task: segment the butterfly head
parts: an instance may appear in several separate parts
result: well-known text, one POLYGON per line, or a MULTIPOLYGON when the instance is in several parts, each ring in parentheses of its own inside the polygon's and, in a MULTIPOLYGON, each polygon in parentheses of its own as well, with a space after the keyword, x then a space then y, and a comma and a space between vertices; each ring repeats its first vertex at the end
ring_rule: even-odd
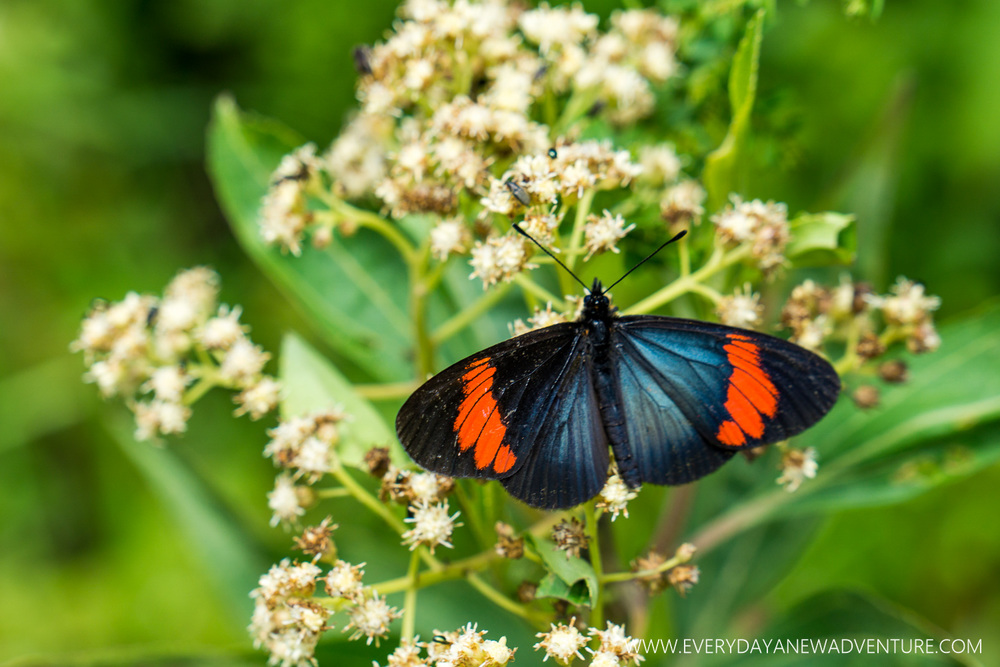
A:
POLYGON ((589 318, 603 319, 608 317, 610 313, 610 302, 599 279, 595 279, 587 294, 584 298, 584 317, 589 318))

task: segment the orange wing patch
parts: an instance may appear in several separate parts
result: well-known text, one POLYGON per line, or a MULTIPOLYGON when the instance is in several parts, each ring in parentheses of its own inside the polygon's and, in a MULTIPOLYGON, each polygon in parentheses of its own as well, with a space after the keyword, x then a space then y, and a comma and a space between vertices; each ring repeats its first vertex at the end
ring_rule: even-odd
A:
POLYGON ((472 448, 476 469, 483 470, 492 464, 494 472, 501 473, 509 471, 516 462, 516 458, 510 448, 502 442, 506 434, 506 426, 502 423, 498 406, 492 395, 493 379, 496 369, 488 364, 490 358, 486 357, 478 360, 469 365, 462 377, 464 397, 460 405, 454 424, 460 452, 465 452, 472 448))
POLYGON ((716 436, 720 443, 732 446, 741 446, 747 444, 747 438, 760 438, 766 429, 764 417, 773 418, 777 412, 779 392, 762 366, 758 347, 749 337, 738 334, 729 334, 730 343, 724 346, 728 361, 733 367, 728 383, 725 407, 731 417, 720 425, 716 436))

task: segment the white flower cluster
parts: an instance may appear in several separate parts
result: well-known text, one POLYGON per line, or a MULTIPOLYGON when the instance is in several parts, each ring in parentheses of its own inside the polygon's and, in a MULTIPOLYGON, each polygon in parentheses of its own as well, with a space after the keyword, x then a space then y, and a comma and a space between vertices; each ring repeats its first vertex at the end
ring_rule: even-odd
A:
POLYGON ((599 643, 597 648, 586 648, 591 655, 591 667, 623 667, 630 664, 637 665, 646 658, 634 651, 636 641, 626 634, 623 626, 608 622, 606 629, 589 628, 586 636, 576 626, 576 619, 572 618, 567 624, 552 624, 550 631, 535 635, 542 640, 534 645, 535 650, 545 650, 543 662, 551 658, 560 665, 567 665, 577 658, 584 658, 580 651, 595 638, 599 643))
POLYGON ((285 667, 296 667, 313 664, 316 644, 323 632, 329 628, 328 623, 331 613, 330 609, 312 600, 321 568, 311 563, 293 563, 285 559, 260 578, 259 585, 251 594, 255 605, 249 630, 256 647, 266 649, 270 655, 269 664, 285 667))
POLYGON ((629 515, 627 507, 629 502, 637 497, 638 492, 628 487, 622 479, 613 464, 611 473, 600 493, 597 507, 611 513, 612 522, 622 513, 627 519, 629 515))
POLYGON ((324 577, 320 567, 312 563, 294 563, 285 558, 260 578, 257 588, 250 594, 255 606, 249 630, 256 647, 266 649, 270 655, 269 664, 290 667, 315 665, 315 648, 322 633, 333 628, 329 622, 334 608, 343 609, 349 619, 342 631, 351 632, 350 639, 366 638, 368 644, 377 643, 389 633, 389 624, 401 614, 373 590, 362 585, 363 567, 338 560, 324 577), (330 598, 317 598, 315 593, 321 582, 330 598))
POLYGON ((875 294, 869 285, 854 282, 844 275, 837 287, 827 288, 808 279, 794 288, 782 311, 782 324, 792 331, 792 340, 805 348, 817 350, 832 336, 846 337, 848 329, 856 329, 861 334, 855 352, 858 358, 864 361, 881 356, 893 342, 904 341, 910 352, 921 353, 935 351, 941 342, 933 320, 933 313, 940 305, 940 298, 926 295, 924 285, 900 277, 886 295, 875 294))
MULTIPOLYGON (((289 156, 275 174, 260 216, 264 239, 298 255, 307 230, 314 228, 313 245, 325 243, 335 228, 349 234, 356 222, 346 210, 311 211, 306 197, 381 201, 383 211, 395 220, 411 213, 432 213, 439 219, 431 234, 431 254, 441 262, 452 254, 472 252, 473 276, 489 286, 532 267, 522 238, 494 235, 484 223, 493 215, 513 215, 525 206, 524 227, 542 242, 551 243, 567 207, 589 191, 626 187, 643 172, 627 151, 614 149, 609 141, 578 141, 571 137, 554 138, 551 113, 543 123, 533 116, 544 99, 562 100, 563 126, 588 113, 614 123, 630 123, 652 112, 654 88, 676 73, 677 20, 647 9, 613 12, 607 30, 601 30, 598 17, 579 6, 530 8, 503 0, 409 0, 400 8, 400 18, 385 41, 357 51, 359 111, 322 157, 309 144, 289 156), (482 207, 476 228, 456 214, 474 218, 463 203, 479 201, 482 207)), ((586 252, 617 251, 617 243, 631 226, 613 216, 589 225, 586 252)), ((643 154, 653 183, 669 184, 678 177, 682 162, 668 145, 643 154)))
POLYGON ((274 489, 268 493, 268 505, 272 512, 271 525, 294 524, 305 512, 305 508, 313 502, 314 497, 308 486, 295 484, 299 479, 308 484, 314 483, 333 468, 336 454, 335 448, 340 439, 340 429, 347 416, 338 407, 326 410, 281 420, 278 425, 267 432, 271 438, 262 452, 284 471, 276 477, 274 489))
POLYGON ((735 195, 731 195, 731 204, 711 218, 721 239, 728 243, 751 243, 751 253, 761 269, 766 272, 772 272, 785 264, 784 250, 790 238, 786 204, 771 202, 765 203, 759 200, 745 202, 735 195))
POLYGON ((235 397, 237 415, 248 414, 255 420, 274 409, 279 399, 280 385, 262 371, 270 356, 247 337, 247 327, 239 323, 240 309, 218 304, 219 279, 214 272, 202 266, 180 272, 167 286, 162 297, 130 293, 120 302, 95 304, 82 322, 80 335, 71 345, 72 350, 82 352, 88 368, 84 379, 96 384, 105 397, 122 396, 135 414, 137 439, 144 440, 184 432, 191 414, 187 395, 197 383, 204 389, 219 386, 240 391, 235 397))
POLYGON ((724 296, 717 306, 716 311, 722 323, 731 326, 749 329, 759 329, 763 323, 763 307, 760 301, 760 294, 753 292, 751 285, 747 282, 743 287, 736 290, 732 295, 724 296))
POLYGON ((281 420, 278 425, 268 431, 271 439, 264 449, 264 455, 272 459, 277 466, 294 472, 295 478, 304 477, 311 484, 331 469, 335 455, 334 448, 340 440, 341 423, 347 418, 345 414, 339 407, 326 410, 281 420))
POLYGON ((382 497, 407 505, 407 516, 404 521, 413 526, 402 534, 403 543, 413 550, 422 545, 427 547, 433 552, 436 546, 452 547, 450 539, 455 527, 463 525, 455 522, 461 513, 450 513, 449 504, 446 497, 454 488, 454 483, 451 478, 431 472, 416 472, 391 466, 382 477, 382 497))
MULTIPOLYGON (((486 630, 478 630, 478 625, 470 623, 457 631, 449 632, 435 631, 435 640, 422 645, 427 649, 426 664, 436 667, 501 667, 511 662, 516 650, 508 647, 506 637, 502 637, 498 640, 485 640, 486 630)), ((394 665, 390 655, 389 666, 394 665)))
POLYGON ((267 243, 277 245, 296 256, 301 254, 301 240, 304 230, 311 221, 311 215, 307 207, 307 191, 319 183, 319 171, 323 166, 316 154, 316 146, 310 142, 284 157, 271 177, 271 187, 264 199, 260 213, 260 225, 262 237, 267 243))
POLYGON ((520 335, 536 329, 540 329, 556 324, 570 321, 573 317, 573 313, 563 313, 554 311, 552 303, 548 302, 544 310, 536 307, 534 314, 530 317, 526 324, 522 319, 518 319, 509 325, 512 335, 520 335))

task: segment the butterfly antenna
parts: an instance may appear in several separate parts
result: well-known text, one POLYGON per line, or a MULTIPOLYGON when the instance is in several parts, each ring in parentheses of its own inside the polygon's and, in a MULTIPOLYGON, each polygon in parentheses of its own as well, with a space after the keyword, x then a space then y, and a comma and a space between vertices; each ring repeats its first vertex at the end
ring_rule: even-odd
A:
POLYGON ((609 291, 616 285, 638 268, 670 244, 680 239, 687 234, 687 230, 683 230, 665 242, 649 255, 635 265, 617 280, 608 287, 604 289, 605 293, 609 291))
POLYGON ((531 241, 550 257, 580 284, 589 294, 590 290, 584 282, 565 264, 548 249, 519 226, 516 222, 511 225, 517 232, 531 241))

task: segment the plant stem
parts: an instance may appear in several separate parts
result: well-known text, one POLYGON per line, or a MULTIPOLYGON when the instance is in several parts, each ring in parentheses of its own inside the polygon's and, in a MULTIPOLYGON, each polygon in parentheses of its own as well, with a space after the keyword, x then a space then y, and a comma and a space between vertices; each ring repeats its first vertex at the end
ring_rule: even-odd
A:
POLYGON ((487 549, 492 545, 488 534, 484 526, 483 520, 477 508, 473 506, 471 497, 466 493, 464 487, 457 479, 454 488, 454 492, 465 514, 465 518, 472 529, 482 548, 487 549))
POLYGON ((726 540, 761 523, 772 511, 788 500, 790 494, 783 491, 773 491, 750 501, 745 503, 718 517, 705 526, 689 541, 697 547, 699 553, 706 553, 726 540))
MULTIPOLYGON (((588 549, 591 565, 595 572, 599 583, 603 575, 602 562, 598 531, 598 519, 595 501, 590 501, 585 508, 586 530, 588 541, 588 549)), ((603 588, 599 584, 589 622, 592 627, 601 628, 604 624, 603 617, 604 595, 603 588)))
POLYGON ((433 371, 433 361, 435 344, 427 328, 427 318, 426 311, 428 290, 425 281, 426 270, 430 255, 430 248, 427 244, 423 249, 418 258, 408 263, 410 287, 410 309, 413 320, 414 336, 416 347, 416 368, 419 378, 425 377, 433 371))
POLYGON ((441 325, 430 337, 432 343, 439 344, 447 340, 487 312, 506 295, 513 283, 506 282, 495 286, 488 290, 478 299, 441 325))
POLYGON ((716 290, 706 285, 699 283, 694 283, 690 285, 690 291, 703 296, 713 302, 713 304, 718 305, 723 298, 722 294, 716 290))
MULTIPOLYGON (((467 558, 449 564, 436 571, 430 571, 418 572, 417 583, 417 588, 425 588, 446 581, 464 578, 472 571, 480 569, 499 557, 494 551, 488 550, 467 558)), ((374 589, 381 595, 387 595, 407 590, 411 580, 409 575, 372 585, 374 589)))
POLYGON ((647 313, 688 292, 697 291, 703 287, 699 284, 727 267, 740 261, 750 254, 751 247, 745 244, 725 253, 718 247, 705 265, 687 277, 681 277, 645 299, 625 310, 625 314, 647 313))
POLYGON ((581 253, 582 243, 586 219, 589 214, 596 192, 594 189, 587 189, 579 200, 576 205, 576 211, 568 250, 567 265, 571 270, 574 269, 578 257, 581 253))
POLYGON ((634 580, 639 578, 655 576, 671 569, 690 560, 690 557, 683 557, 675 555, 654 569, 635 571, 626 571, 614 573, 609 573, 599 576, 599 582, 603 584, 625 582, 634 580))
POLYGON ((369 400, 389 400, 407 397, 420 386, 419 380, 412 380, 403 382, 355 385, 354 389, 357 394, 369 400))
POLYGON ((184 393, 182 400, 183 404, 189 406, 196 402, 214 387, 218 386, 217 379, 217 375, 212 368, 210 373, 206 374, 198 380, 198 382, 184 393))
POLYGON ((333 487, 335 488, 318 489, 314 489, 315 496, 320 499, 332 499, 346 497, 352 497, 350 491, 342 487, 333 487))
POLYGON ((467 581, 481 594, 495 604, 505 610, 532 622, 536 623, 547 620, 548 616, 532 610, 514 601, 507 597, 476 574, 470 572, 466 577, 467 581))
POLYGON ((401 636, 401 643, 410 640, 414 637, 416 615, 419 567, 420 560, 419 551, 423 549, 419 546, 411 555, 407 576, 408 584, 405 595, 404 601, 402 631, 401 636))
POLYGON ((678 249, 680 268, 680 274, 682 278, 690 275, 691 271, 691 265, 689 239, 685 236, 680 239, 678 243, 678 249))
POLYGON ((353 479, 343 466, 338 463, 330 470, 333 475, 352 496, 388 523, 397 533, 401 534, 407 530, 405 524, 382 503, 353 479))
POLYGON ((417 250, 409 240, 401 233, 399 229, 380 216, 369 211, 355 207, 338 198, 328 198, 326 201, 336 213, 353 220, 360 226, 366 227, 378 233, 395 246, 408 264, 413 263, 417 258, 417 250))
POLYGON ((519 273, 514 278, 514 282, 518 284, 524 290, 535 295, 541 302, 551 302, 556 309, 560 310, 565 310, 566 306, 565 300, 558 297, 539 285, 528 277, 523 273, 519 273))

